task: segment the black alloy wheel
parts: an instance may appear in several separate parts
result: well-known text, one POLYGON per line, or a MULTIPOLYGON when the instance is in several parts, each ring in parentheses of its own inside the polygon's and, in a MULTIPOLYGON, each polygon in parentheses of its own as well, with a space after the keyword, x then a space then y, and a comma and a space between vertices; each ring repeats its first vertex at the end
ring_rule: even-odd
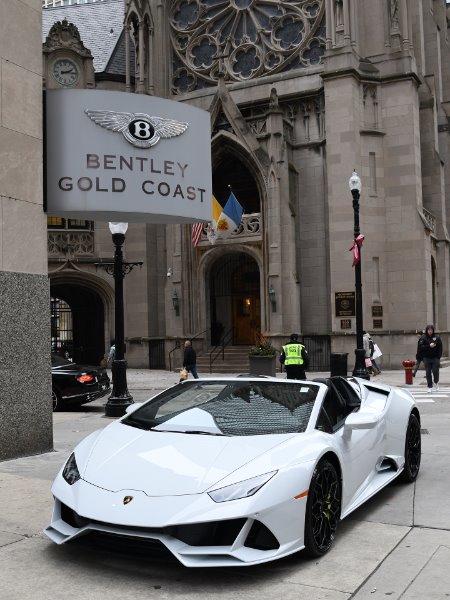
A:
POLYGON ((341 482, 335 467, 332 463, 325 459, 317 464, 312 477, 307 500, 305 519, 305 552, 312 557, 319 557, 326 553, 330 548, 334 540, 337 527, 340 518, 341 504, 341 482))
POLYGON ((57 411, 60 408, 60 404, 61 398, 58 392, 53 388, 52 389, 52 398, 53 412, 57 411))
POLYGON ((401 475, 402 480, 408 483, 414 482, 418 475, 420 467, 421 457, 421 434, 419 421, 416 415, 412 413, 410 416, 406 433, 405 446, 405 462, 404 469, 401 475))

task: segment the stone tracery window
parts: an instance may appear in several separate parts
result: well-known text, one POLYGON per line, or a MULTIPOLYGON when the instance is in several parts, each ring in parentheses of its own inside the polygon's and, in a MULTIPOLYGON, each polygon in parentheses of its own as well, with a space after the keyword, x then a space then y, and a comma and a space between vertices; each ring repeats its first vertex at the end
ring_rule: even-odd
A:
POLYGON ((320 63, 325 47, 324 0, 174 0, 170 12, 171 37, 174 56, 173 88, 175 93, 183 93, 215 84, 221 71, 227 81, 241 81, 292 69, 309 67, 320 63))

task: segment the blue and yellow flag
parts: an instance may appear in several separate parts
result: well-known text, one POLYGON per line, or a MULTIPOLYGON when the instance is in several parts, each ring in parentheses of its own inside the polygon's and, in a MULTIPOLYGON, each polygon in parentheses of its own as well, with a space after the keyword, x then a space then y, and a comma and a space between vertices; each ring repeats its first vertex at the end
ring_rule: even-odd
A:
POLYGON ((228 237, 236 229, 240 226, 244 209, 231 191, 231 193, 227 201, 217 222, 217 232, 223 237, 228 237))
POLYGON ((213 194, 212 199, 212 219, 214 226, 216 226, 222 213, 223 209, 222 207, 217 200, 213 194))

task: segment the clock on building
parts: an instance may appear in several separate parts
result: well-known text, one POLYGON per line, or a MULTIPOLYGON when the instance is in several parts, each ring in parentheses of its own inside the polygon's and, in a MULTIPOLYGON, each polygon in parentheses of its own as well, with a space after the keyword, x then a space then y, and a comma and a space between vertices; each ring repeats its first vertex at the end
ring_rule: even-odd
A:
POLYGON ((70 87, 75 85, 79 79, 79 71, 78 67, 75 62, 69 59, 65 58, 63 59, 59 59, 54 62, 51 69, 52 75, 56 82, 62 86, 70 87))

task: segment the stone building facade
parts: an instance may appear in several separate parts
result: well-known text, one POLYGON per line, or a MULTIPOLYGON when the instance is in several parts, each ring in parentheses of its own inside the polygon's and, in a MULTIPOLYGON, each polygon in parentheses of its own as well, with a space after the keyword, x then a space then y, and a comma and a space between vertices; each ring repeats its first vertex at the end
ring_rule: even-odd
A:
POLYGON ((0 266, 0 460, 47 451, 52 448, 52 415, 50 373, 50 345, 49 290, 47 273, 46 218, 43 208, 42 181, 42 77, 40 52, 41 8, 39 2, 23 2, 19 0, 0 3, 0 266), (28 40, 25 45, 17 42, 24 39, 28 40))
MULTIPOLYGON (((293 330, 302 334, 313 352, 316 368, 328 368, 329 350, 353 353, 355 323, 351 305, 354 277, 349 250, 353 234, 353 213, 348 181, 354 167, 362 177, 361 228, 365 236, 362 261, 365 329, 371 331, 383 350, 385 366, 399 367, 402 359, 414 356, 418 331, 428 322, 436 322, 447 350, 450 314, 450 265, 447 205, 450 200, 450 93, 449 10, 444 0, 232 0, 224 3, 217 0, 104 0, 94 4, 58 6, 44 10, 44 39, 55 21, 64 17, 79 27, 79 42, 87 49, 95 37, 83 24, 83 12, 96 10, 98 15, 121 15, 120 26, 110 26, 111 49, 106 56, 89 58, 73 45, 53 51, 68 53, 91 75, 75 85, 101 87, 172 98, 208 110, 211 116, 214 194, 223 205, 231 187, 246 210, 241 227, 230 239, 210 244, 205 231, 197 247, 192 247, 190 226, 130 225, 126 244, 127 258, 146 262, 143 271, 135 271, 126 279, 128 356, 130 366, 159 366, 166 362, 177 338, 197 336, 198 347, 205 350, 225 336, 235 345, 251 344, 259 330, 279 345, 293 330)), ((111 333, 112 285, 93 265, 112 253, 106 224, 97 223, 88 231, 49 231, 52 295, 80 307, 96 294, 98 309, 95 320, 102 353, 111 333)), ((44 52, 50 68, 53 63, 44 44, 44 52)))

